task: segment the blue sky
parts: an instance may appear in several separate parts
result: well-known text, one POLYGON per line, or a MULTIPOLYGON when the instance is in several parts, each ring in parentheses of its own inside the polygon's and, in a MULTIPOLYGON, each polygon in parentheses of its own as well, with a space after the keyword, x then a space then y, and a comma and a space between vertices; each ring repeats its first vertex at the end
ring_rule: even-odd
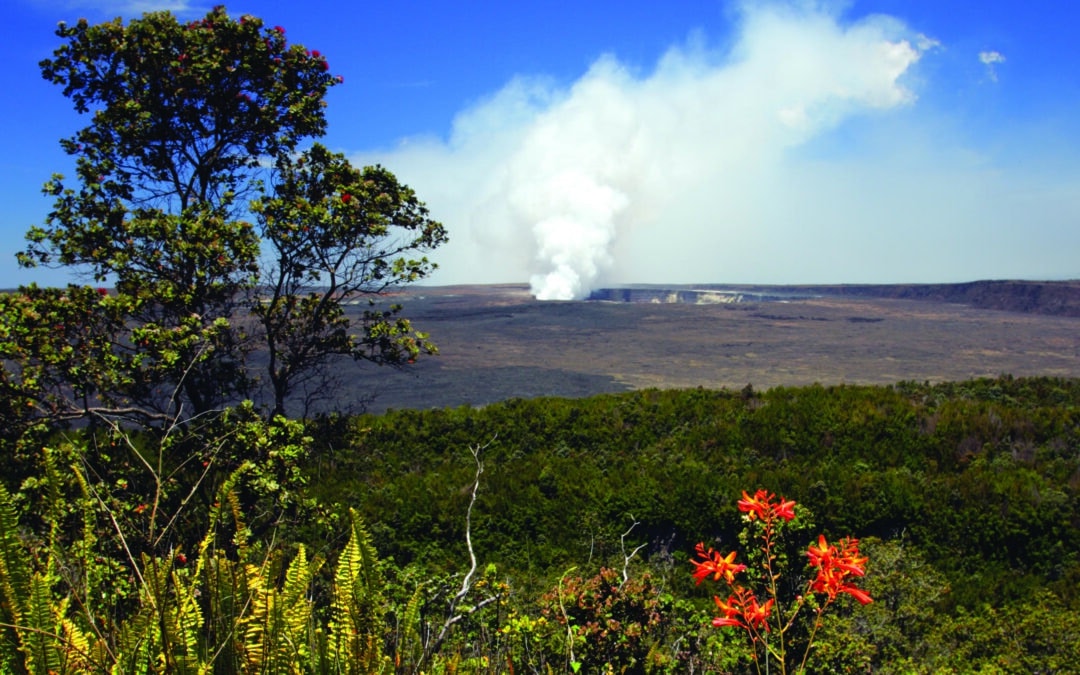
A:
MULTIPOLYGON (((948 282, 990 278, 1080 278, 1080 41, 1074 39, 1080 5, 1047 0, 966 2, 957 0, 573 2, 246 2, 227 4, 231 14, 252 13, 286 28, 289 39, 327 54, 333 72, 346 78, 329 96, 327 145, 363 163, 381 162, 414 188, 450 231, 451 243, 435 252, 439 283, 529 281, 540 298, 578 297, 601 285, 625 282, 838 283, 948 282)), ((6 66, 0 73, 7 96, 0 164, 0 286, 65 283, 71 275, 53 270, 20 270, 14 260, 28 226, 43 221, 49 207, 39 188, 51 173, 72 171, 57 142, 82 123, 57 88, 41 80, 36 63, 57 47, 56 21, 136 16, 147 9, 170 9, 187 19, 206 13, 209 2, 7 0, 0 30, 6 66)))

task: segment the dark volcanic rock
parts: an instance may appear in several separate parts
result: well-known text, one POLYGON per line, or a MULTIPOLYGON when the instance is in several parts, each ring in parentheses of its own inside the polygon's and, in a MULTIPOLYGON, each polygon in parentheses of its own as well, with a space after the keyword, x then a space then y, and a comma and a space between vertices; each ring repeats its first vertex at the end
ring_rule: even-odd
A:
POLYGON ((370 410, 478 405, 513 397, 578 396, 651 387, 763 388, 812 384, 890 384, 905 380, 937 382, 1003 375, 1080 377, 1080 317, 1077 301, 1080 283, 982 282, 955 285, 767 287, 653 287, 636 301, 538 302, 520 285, 412 289, 397 296, 417 328, 431 334, 441 353, 400 371, 343 362, 338 371, 344 383, 331 407, 376 395, 370 410), (694 289, 715 291, 708 298, 686 292, 694 289))

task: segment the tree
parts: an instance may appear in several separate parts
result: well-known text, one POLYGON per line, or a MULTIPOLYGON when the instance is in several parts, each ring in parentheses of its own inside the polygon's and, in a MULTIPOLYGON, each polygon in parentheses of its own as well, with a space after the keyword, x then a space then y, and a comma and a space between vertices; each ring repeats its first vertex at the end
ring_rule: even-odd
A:
POLYGON ((251 394, 256 381, 247 357, 263 338, 271 355, 269 379, 275 394, 275 411, 283 412, 282 397, 332 353, 346 353, 378 362, 398 363, 432 346, 392 309, 363 314, 361 335, 350 338, 341 302, 347 292, 379 293, 387 287, 421 278, 434 268, 425 259, 392 261, 387 257, 445 242, 443 227, 429 220, 416 196, 384 170, 358 171, 320 149, 295 156, 302 141, 325 133, 325 92, 343 79, 331 75, 324 55, 287 42, 284 29, 246 15, 234 20, 219 6, 200 20, 182 24, 169 12, 149 13, 129 22, 60 24, 57 33, 65 42, 41 66, 44 78, 60 86, 79 113, 91 115, 91 123, 60 143, 76 161, 75 187, 56 174, 44 188, 55 200, 44 226, 31 228, 20 264, 68 266, 115 287, 113 307, 124 307, 123 330, 107 339, 119 372, 93 394, 119 408, 141 410, 149 420, 165 412, 179 417, 199 415, 251 394), (261 270, 260 233, 272 249, 273 264, 261 270), (394 229, 414 233, 414 239, 383 241, 394 229), (254 197, 262 231, 252 224, 254 197), (307 205, 285 205, 285 200, 302 196, 307 205), (270 304, 262 304, 262 290, 273 289, 270 304), (252 308, 261 331, 250 331, 252 308))
POLYGON ((408 258, 413 252, 429 250, 446 241, 445 228, 428 217, 428 211, 412 192, 383 167, 353 168, 345 158, 317 144, 299 157, 283 156, 278 159, 276 178, 271 190, 253 205, 273 261, 264 269, 264 283, 250 309, 262 326, 269 361, 268 372, 273 392, 275 414, 285 414, 285 401, 298 385, 319 374, 333 356, 340 355, 381 364, 410 363, 422 350, 430 353, 436 350, 424 334, 413 330, 409 321, 399 315, 400 305, 377 309, 372 298, 393 287, 424 279, 435 267, 426 257, 408 258), (365 295, 369 305, 358 320, 358 332, 352 333, 344 302, 365 295))

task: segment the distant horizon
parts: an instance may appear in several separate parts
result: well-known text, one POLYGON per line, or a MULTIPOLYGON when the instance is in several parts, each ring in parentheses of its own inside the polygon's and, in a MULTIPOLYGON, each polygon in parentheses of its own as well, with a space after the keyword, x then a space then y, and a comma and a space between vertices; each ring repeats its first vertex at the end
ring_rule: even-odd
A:
MULTIPOLYGON (((600 286, 593 290, 628 288, 675 288, 714 287, 753 288, 776 287, 811 287, 906 286, 956 286, 983 283, 1015 283, 1058 284, 1080 283, 1080 275, 1075 277, 1061 278, 1027 278, 973 279, 965 281, 937 282, 861 282, 791 283, 758 283, 717 281, 688 283, 684 282, 636 282, 616 283, 600 286)), ((527 279, 514 281, 466 283, 446 283, 442 284, 424 283, 411 284, 386 291, 387 295, 407 292, 411 289, 447 288, 460 287, 507 287, 529 289, 531 285, 527 279)), ((75 284, 73 285, 104 288, 113 291, 114 287, 107 284, 75 284)), ((0 288, 0 292, 8 293, 17 291, 24 286, 0 288)), ((41 288, 68 286, 46 286, 38 283, 41 288)))

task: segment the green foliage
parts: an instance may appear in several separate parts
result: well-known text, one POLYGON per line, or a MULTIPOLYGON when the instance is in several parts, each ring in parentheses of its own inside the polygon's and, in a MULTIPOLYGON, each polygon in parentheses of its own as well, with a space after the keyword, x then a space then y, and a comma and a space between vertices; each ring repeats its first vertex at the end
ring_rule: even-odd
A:
POLYGON ((827 535, 851 534, 888 540, 901 536, 946 578, 952 591, 939 602, 971 606, 987 593, 1022 599, 1034 585, 1051 585, 1071 603, 1078 597, 1065 580, 1076 579, 1080 546, 1080 453, 1080 383, 1074 380, 1004 378, 943 385, 904 384, 896 387, 810 387, 759 392, 644 391, 579 400, 514 400, 477 409, 390 412, 312 431, 318 445, 335 448, 333 455, 320 455, 322 477, 311 487, 323 500, 354 505, 364 516, 385 553, 402 563, 416 561, 443 571, 463 555, 460 520, 470 467, 453 449, 498 432, 498 439, 487 452, 486 487, 479 496, 472 540, 480 556, 516 576, 519 587, 534 591, 550 586, 559 570, 591 558, 594 564, 618 564, 620 524, 632 513, 653 557, 666 564, 683 560, 695 541, 733 541, 740 526, 734 502, 746 485, 760 485, 800 501, 827 535))
POLYGON ((42 288, 32 285, 17 292, 0 293, 0 392, 0 417, 4 422, 0 435, 0 444, 11 449, 40 439, 40 434, 30 434, 36 428, 40 431, 46 422, 59 423, 91 415, 103 405, 123 408, 126 404, 118 392, 141 388, 130 376, 134 355, 131 350, 117 349, 117 343, 124 331, 123 322, 127 310, 122 300, 88 287, 42 288))
POLYGON ((444 226, 430 219, 426 209, 409 188, 398 183, 392 173, 380 167, 353 168, 343 155, 331 153, 318 143, 299 156, 279 155, 273 187, 251 206, 260 221, 262 239, 269 246, 274 263, 264 271, 259 292, 249 308, 264 332, 276 414, 284 414, 286 399, 313 374, 322 372, 333 355, 397 365, 414 360, 421 351, 436 352, 426 335, 413 330, 408 320, 397 316, 401 306, 379 309, 371 302, 358 321, 351 322, 345 313, 345 303, 360 296, 375 296, 393 287, 418 281, 429 275, 436 267, 425 258, 411 259, 407 255, 432 249, 447 241, 444 226))
MULTIPOLYGON (((1080 474, 1080 382, 1002 379, 953 384, 782 389, 766 392, 648 391, 582 400, 511 401, 478 410, 411 411, 304 423, 279 417, 266 421, 251 404, 168 428, 165 434, 129 432, 100 416, 100 427, 53 436, 43 445, 20 444, 21 468, 0 497, 0 670, 31 672, 41 664, 58 672, 190 672, 339 672, 348 662, 367 672, 567 672, 755 672, 744 646, 709 625, 712 601, 687 582, 689 543, 701 539, 730 549, 741 524, 734 502, 746 486, 763 485, 799 501, 829 538, 849 532, 863 539, 871 606, 828 616, 818 632, 810 667, 831 672, 1067 672, 1075 659, 1080 504, 1076 479, 1080 474), (466 514, 477 467, 459 448, 494 433, 471 521, 471 539, 487 569, 458 602, 466 514), (558 580, 564 565, 615 566, 626 562, 622 536, 631 513, 647 571, 622 581, 612 572, 558 580), (350 505, 356 514, 343 520, 334 515, 350 505)), ((799 548, 776 551, 795 564, 799 548)))

